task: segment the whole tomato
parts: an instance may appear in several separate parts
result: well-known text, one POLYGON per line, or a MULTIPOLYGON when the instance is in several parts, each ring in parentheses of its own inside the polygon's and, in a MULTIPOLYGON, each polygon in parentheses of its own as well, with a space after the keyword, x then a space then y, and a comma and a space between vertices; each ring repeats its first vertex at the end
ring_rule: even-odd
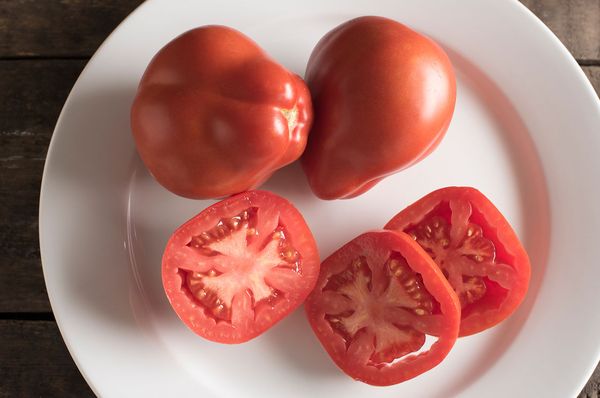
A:
POLYGON ((223 26, 204 26, 189 31, 171 41, 155 55, 143 75, 131 112, 131 127, 138 151, 144 163, 159 183, 174 193, 188 198, 208 198, 221 197, 257 187, 279 168, 296 160, 304 150, 312 119, 312 110, 309 92, 303 80, 274 61, 253 41, 236 30, 223 26))
POLYGON ((454 110, 456 95, 455 75, 448 56, 434 41, 390 19, 368 16, 350 20, 327 33, 318 43, 310 56, 305 77, 311 91, 315 115, 314 124, 302 162, 310 184, 316 195, 324 199, 349 198, 362 194, 382 179, 423 159, 438 145, 447 130, 454 110))

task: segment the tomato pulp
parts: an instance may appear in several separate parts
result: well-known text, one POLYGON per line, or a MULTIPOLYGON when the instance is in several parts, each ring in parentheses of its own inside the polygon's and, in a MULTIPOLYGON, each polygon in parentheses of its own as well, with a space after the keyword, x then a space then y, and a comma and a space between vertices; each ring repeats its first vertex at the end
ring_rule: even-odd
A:
POLYGON ((530 277, 530 264, 528 256, 515 233, 508 222, 493 204, 478 190, 468 187, 449 187, 432 192, 397 214, 384 228, 406 232, 431 256, 447 278, 459 298, 462 307, 461 336, 471 335, 491 327, 508 317, 522 301, 526 293, 530 277))
POLYGON ((162 276, 165 292, 175 312, 190 329, 204 338, 221 343, 240 343, 258 336, 299 306, 314 287, 319 271, 319 256, 315 241, 301 214, 286 200, 269 192, 259 191, 249 191, 219 202, 203 211, 176 230, 168 241, 162 260, 162 276))
POLYGON ((407 234, 390 231, 372 231, 359 236, 338 250, 322 263, 320 275, 315 288, 305 303, 306 312, 311 325, 318 338, 335 363, 349 376, 372 385, 391 385, 410 379, 434 367, 445 358, 457 338, 460 318, 460 305, 451 287, 430 257, 407 234), (426 335, 436 336, 437 340, 428 350, 418 353, 425 343, 426 335))

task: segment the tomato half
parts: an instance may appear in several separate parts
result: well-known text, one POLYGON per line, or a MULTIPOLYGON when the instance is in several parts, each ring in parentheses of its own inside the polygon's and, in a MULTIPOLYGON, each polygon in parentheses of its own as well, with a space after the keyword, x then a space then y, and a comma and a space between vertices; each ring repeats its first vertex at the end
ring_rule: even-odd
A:
POLYGON ((468 187, 448 187, 432 192, 396 215, 384 228, 408 233, 421 246, 426 250, 446 276, 459 298, 462 307, 461 336, 471 335, 494 326, 509 316, 522 301, 527 291, 530 277, 530 262, 527 254, 509 223, 492 203, 478 190, 468 187))
POLYGON ((387 385, 396 384, 414 377, 434 367, 445 358, 457 338, 460 319, 460 305, 451 287, 433 261, 408 235, 391 231, 372 231, 359 236, 338 250, 322 263, 320 275, 315 288, 305 303, 306 312, 311 325, 319 340, 336 364, 347 374, 355 379, 374 385, 387 385), (437 336, 437 340, 429 350, 414 354, 421 349, 425 342, 426 335, 437 336))
POLYGON ((319 271, 319 258, 317 246, 311 233, 301 214, 286 200, 269 192, 259 191, 250 191, 228 198, 209 207, 177 229, 168 242, 162 259, 162 276, 165 292, 175 312, 190 329, 204 338, 221 343, 240 343, 258 336, 299 306, 314 287, 319 271))

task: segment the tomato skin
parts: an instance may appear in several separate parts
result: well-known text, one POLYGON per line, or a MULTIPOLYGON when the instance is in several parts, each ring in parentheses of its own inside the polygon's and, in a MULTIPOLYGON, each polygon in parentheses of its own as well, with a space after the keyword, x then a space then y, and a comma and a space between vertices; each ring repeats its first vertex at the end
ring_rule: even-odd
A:
MULTIPOLYGON (((242 343, 259 336, 302 304, 314 286, 319 272, 319 256, 317 246, 308 226, 299 212, 292 204, 283 198, 266 191, 248 191, 215 203, 179 227, 171 236, 166 245, 162 261, 162 278, 164 290, 172 307, 184 324, 199 336, 215 342, 230 344, 242 343), (278 217, 279 223, 285 227, 286 239, 297 251, 301 260, 300 271, 292 274, 292 278, 285 279, 277 284, 278 289, 283 290, 276 301, 262 306, 259 311, 249 290, 238 291, 233 300, 231 321, 227 322, 211 317, 207 309, 195 297, 186 282, 185 275, 198 270, 193 261, 207 259, 201 255, 195 255, 189 246, 194 237, 210 230, 221 221, 241 212, 249 208, 257 208, 259 223, 253 227, 258 231, 258 248, 262 248, 264 239, 268 242, 270 230, 278 223, 273 217, 278 217), (243 306, 239 300, 247 300, 247 306, 254 305, 254 313, 243 319, 235 311, 243 306), (261 230, 264 223, 269 225, 266 235, 261 230)), ((251 245, 247 245, 251 259, 258 256, 253 250, 251 245)), ((266 274, 264 281, 269 280, 272 287, 273 274, 266 274)), ((221 240, 227 244, 227 236, 221 240)))
POLYGON ((269 58, 257 44, 236 30, 223 26, 204 26, 189 31, 172 40, 155 55, 143 75, 131 111, 131 126, 137 149, 144 163, 158 182, 173 193, 190 198, 217 198, 241 192, 259 186, 276 170, 296 160, 303 152, 312 120, 312 108, 310 94, 303 80, 269 58))
POLYGON ((349 198, 362 194, 382 179, 421 160, 435 149, 445 134, 453 114, 456 97, 456 83, 452 66, 446 54, 435 42, 397 22, 386 18, 369 16, 353 19, 332 30, 321 39, 310 56, 305 77, 312 95, 315 115, 314 123, 302 163, 312 189, 317 196, 323 199, 349 198))
MULTIPOLYGON (((322 262, 320 275, 314 290, 305 302, 305 310, 312 328, 322 345, 339 368, 352 378, 372 385, 381 386, 393 385, 413 378, 437 366, 447 355, 457 339, 460 319, 460 304, 444 276, 424 250, 407 235, 400 232, 378 230, 365 233, 343 246, 322 262), (358 256, 365 256, 375 276, 377 264, 373 259, 387 255, 391 251, 399 252, 406 260, 412 271, 420 274, 426 289, 439 304, 437 316, 442 320, 433 333, 438 339, 428 351, 406 357, 387 366, 377 367, 356 360, 353 352, 369 350, 357 343, 358 348, 345 346, 343 342, 326 319, 328 305, 325 296, 326 288, 335 274, 343 270, 349 262, 358 256)), ((414 316, 414 325, 423 324, 428 321, 414 316)))
POLYGON ((511 289, 498 291, 496 286, 492 293, 498 297, 482 298, 482 303, 475 303, 463 309, 463 317, 461 321, 460 336, 467 336, 483 331, 496 325, 511 315, 518 307, 525 297, 529 284, 531 269, 530 260, 516 234, 506 219, 487 197, 473 187, 447 187, 432 192, 401 211, 385 225, 386 229, 398 231, 408 231, 415 225, 422 221, 429 214, 433 214, 440 205, 452 201, 459 203, 469 203, 472 208, 471 221, 482 227, 483 237, 494 243, 497 261, 510 266, 513 273, 511 289), (490 308, 493 299, 494 308, 490 308))

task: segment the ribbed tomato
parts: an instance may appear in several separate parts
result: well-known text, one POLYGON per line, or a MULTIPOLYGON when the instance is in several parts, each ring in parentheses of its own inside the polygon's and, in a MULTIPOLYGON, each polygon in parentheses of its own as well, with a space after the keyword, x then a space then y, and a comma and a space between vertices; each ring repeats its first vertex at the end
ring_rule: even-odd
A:
POLYGON ((145 165, 160 184, 176 194, 191 198, 218 198, 258 187, 276 170, 296 160, 304 150, 312 119, 312 110, 309 92, 303 80, 273 60, 252 40, 238 31, 229 27, 212 25, 196 28, 182 34, 163 47, 153 58, 142 77, 131 111, 131 126, 137 149, 145 165))

